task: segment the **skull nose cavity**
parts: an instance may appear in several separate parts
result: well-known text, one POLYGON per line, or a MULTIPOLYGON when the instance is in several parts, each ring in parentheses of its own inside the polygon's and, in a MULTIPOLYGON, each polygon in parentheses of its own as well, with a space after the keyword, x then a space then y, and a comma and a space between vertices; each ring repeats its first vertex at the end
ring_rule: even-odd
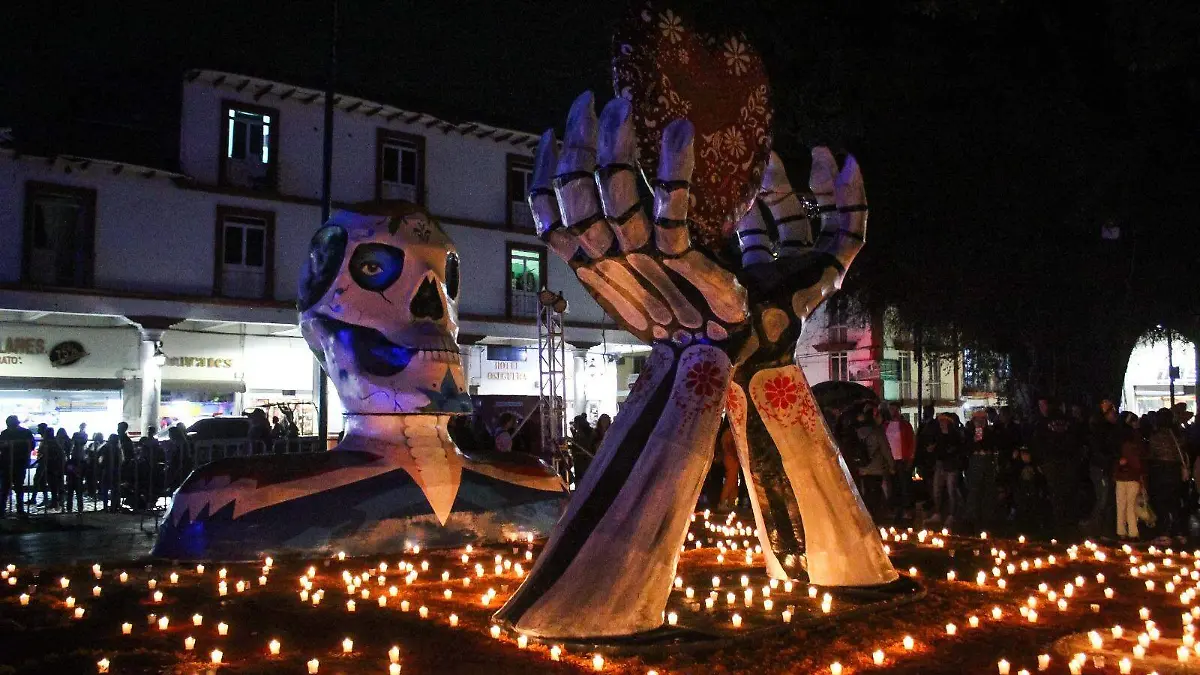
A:
POLYGON ((434 281, 431 277, 425 277, 410 303, 410 312, 413 318, 427 319, 436 321, 444 318, 445 310, 440 294, 434 281))

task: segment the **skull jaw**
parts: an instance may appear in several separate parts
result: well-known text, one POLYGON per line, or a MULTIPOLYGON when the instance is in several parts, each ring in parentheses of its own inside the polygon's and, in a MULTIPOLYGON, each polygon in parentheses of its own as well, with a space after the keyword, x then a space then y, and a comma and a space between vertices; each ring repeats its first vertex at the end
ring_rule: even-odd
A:
POLYGON ((471 412, 471 401, 465 390, 465 375, 453 338, 444 331, 422 330, 414 346, 393 343, 376 330, 310 314, 302 319, 302 331, 311 349, 320 356, 347 413, 373 415, 429 413, 466 414, 471 412))

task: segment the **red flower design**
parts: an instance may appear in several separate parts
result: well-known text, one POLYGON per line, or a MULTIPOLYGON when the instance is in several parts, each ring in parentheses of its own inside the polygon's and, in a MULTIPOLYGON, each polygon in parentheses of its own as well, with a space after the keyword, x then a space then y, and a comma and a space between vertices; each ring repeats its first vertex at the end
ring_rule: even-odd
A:
POLYGON ((772 379, 767 380, 764 385, 764 392, 768 402, 773 408, 784 410, 791 407, 798 399, 798 390, 795 382, 792 378, 785 375, 780 375, 772 379))
POLYGON ((685 377, 685 385, 692 394, 702 397, 709 397, 721 389, 720 370, 713 362, 705 361, 694 365, 689 369, 685 377))

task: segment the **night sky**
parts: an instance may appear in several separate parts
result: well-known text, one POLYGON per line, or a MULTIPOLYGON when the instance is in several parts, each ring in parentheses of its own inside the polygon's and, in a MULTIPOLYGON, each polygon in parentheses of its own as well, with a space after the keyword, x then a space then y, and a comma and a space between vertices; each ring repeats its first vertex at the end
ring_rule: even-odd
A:
MULTIPOLYGON (((1044 378, 1048 361, 1068 363, 1059 379, 1088 378, 1087 371, 1105 371, 1146 327, 1163 322, 1200 337, 1196 266, 1200 227, 1193 198, 1200 178, 1200 11, 1194 2, 909 0, 891 3, 763 0, 747 3, 704 0, 689 3, 693 20, 705 27, 744 30, 763 53, 776 90, 776 143, 797 182, 804 180, 808 147, 819 142, 856 153, 863 165, 873 209, 868 244, 846 287, 870 308, 896 305, 905 321, 955 342, 1012 353, 1015 371, 1037 363, 1029 378, 1044 378), (1102 241, 1098 232, 1105 223, 1122 227, 1121 241, 1102 241)), ((13 126, 19 148, 38 154, 62 152, 174 167, 180 78, 189 67, 221 69, 318 88, 324 84, 329 2, 242 2, 202 2, 182 13, 177 3, 17 1, 0 25, 0 127, 13 126)), ((560 123, 574 95, 589 87, 609 97, 609 34, 624 2, 357 2, 341 1, 339 91, 453 119, 479 121, 536 132, 560 123)), ((1108 387, 1108 375, 1080 387, 1108 387)))

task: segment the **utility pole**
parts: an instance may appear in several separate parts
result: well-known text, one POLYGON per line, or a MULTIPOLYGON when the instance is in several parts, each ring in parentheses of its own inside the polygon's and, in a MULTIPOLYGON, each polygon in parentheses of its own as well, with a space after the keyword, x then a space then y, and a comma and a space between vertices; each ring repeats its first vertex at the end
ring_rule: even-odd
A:
MULTIPOLYGON (((332 179, 333 129, 337 66, 338 18, 338 0, 331 0, 328 64, 324 106, 323 152, 322 161, 322 205, 321 226, 328 221, 331 212, 332 200, 331 187, 332 179)), ((324 370, 318 366, 318 390, 317 394, 318 434, 321 449, 325 449, 328 441, 328 377, 324 370)))

